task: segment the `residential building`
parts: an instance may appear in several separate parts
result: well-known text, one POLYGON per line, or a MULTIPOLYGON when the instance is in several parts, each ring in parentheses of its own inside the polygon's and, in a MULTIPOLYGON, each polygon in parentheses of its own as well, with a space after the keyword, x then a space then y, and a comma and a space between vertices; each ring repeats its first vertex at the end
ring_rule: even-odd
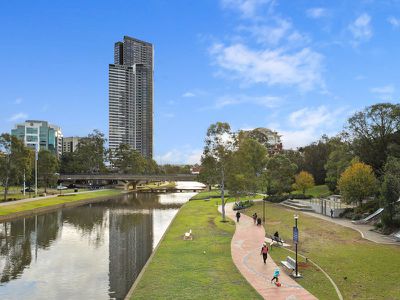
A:
POLYGON ((80 138, 78 137, 64 137, 62 141, 62 153, 69 153, 74 152, 77 148, 80 138))
POLYGON ((123 42, 117 42, 114 46, 114 64, 109 64, 109 146, 112 151, 116 149, 120 144, 127 144, 138 151, 146 157, 152 158, 153 154, 153 48, 152 44, 130 37, 124 36, 123 42))
POLYGON ((50 124, 46 121, 34 120, 28 120, 23 123, 17 124, 14 129, 11 130, 11 134, 17 137, 24 142, 25 145, 33 149, 43 149, 51 151, 59 157, 60 157, 62 153, 62 132, 60 127, 55 125, 50 124))
POLYGON ((281 140, 281 135, 278 134, 278 132, 272 130, 267 128, 256 128, 252 130, 242 131, 242 134, 246 137, 250 137, 257 140, 259 142, 265 146, 268 150, 269 154, 281 153, 283 150, 283 146, 281 140))

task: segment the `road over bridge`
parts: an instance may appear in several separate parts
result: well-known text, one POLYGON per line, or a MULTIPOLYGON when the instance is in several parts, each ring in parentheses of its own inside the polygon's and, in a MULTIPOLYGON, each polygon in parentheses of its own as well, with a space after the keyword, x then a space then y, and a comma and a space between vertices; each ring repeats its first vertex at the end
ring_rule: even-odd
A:
POLYGON ((131 188, 136 189, 137 184, 142 183, 154 182, 159 181, 198 181, 198 175, 186 174, 170 174, 148 175, 108 173, 106 174, 60 174, 59 178, 59 182, 68 182, 72 183, 77 182, 104 182, 111 183, 122 182, 127 190, 131 188))

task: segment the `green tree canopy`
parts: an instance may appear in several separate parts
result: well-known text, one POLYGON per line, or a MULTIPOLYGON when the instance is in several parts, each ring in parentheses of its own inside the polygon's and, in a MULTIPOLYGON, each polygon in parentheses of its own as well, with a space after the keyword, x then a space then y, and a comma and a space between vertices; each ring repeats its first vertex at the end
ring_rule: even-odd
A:
POLYGON ((393 220, 396 213, 396 203, 400 198, 400 158, 392 157, 388 157, 387 162, 384 167, 385 174, 383 178, 383 184, 382 182, 381 192, 384 208, 384 215, 382 219, 385 226, 389 227, 393 224, 393 220))
POLYGON ((24 146, 23 142, 17 138, 9 134, 5 133, 0 136, 0 181, 4 188, 4 201, 7 197, 10 184, 20 182, 22 178, 24 173, 29 175, 31 167, 32 151, 24 146))
POLYGON ((40 181, 45 188, 45 192, 47 192, 47 188, 52 185, 55 185, 57 181, 57 176, 56 174, 58 170, 58 160, 57 158, 51 151, 47 150, 40 150, 38 154, 38 176, 40 181))
POLYGON ((368 107, 361 111, 356 113, 348 120, 347 131, 348 136, 353 144, 354 153, 365 163, 372 166, 378 175, 383 175, 383 167, 391 150, 398 151, 400 126, 400 104, 380 103, 368 107))
POLYGON ((295 174, 297 170, 297 166, 289 160, 286 156, 281 154, 277 154, 267 159, 266 168, 264 172, 265 187, 268 194, 281 194, 285 192, 290 192, 295 174))

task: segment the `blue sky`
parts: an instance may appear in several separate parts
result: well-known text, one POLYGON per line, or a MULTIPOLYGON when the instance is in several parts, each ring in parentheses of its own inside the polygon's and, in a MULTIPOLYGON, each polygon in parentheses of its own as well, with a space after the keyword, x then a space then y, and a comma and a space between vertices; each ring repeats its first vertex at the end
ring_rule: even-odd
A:
POLYGON ((310 143, 325 133, 332 135, 341 130, 346 120, 353 112, 373 103, 398 101, 400 82, 398 71, 400 67, 400 0, 321 1, 299 0, 200 0, 92 1, 39 1, 1 1, 0 6, 0 32, 2 39, 0 46, 0 132, 9 132, 15 123, 28 119, 44 119, 61 126, 65 136, 85 135, 97 128, 108 135, 108 64, 113 62, 113 43, 128 35, 154 43, 155 53, 154 146, 156 160, 161 163, 195 163, 200 157, 207 126, 216 121, 228 121, 234 130, 267 127, 277 130, 282 134, 285 148, 292 148, 310 143))

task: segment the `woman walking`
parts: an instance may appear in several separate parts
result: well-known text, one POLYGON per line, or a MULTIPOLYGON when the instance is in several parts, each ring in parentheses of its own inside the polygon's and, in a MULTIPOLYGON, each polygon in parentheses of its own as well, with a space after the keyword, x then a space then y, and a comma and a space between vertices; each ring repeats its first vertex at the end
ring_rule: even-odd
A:
POLYGON ((266 243, 264 243, 261 249, 261 251, 260 255, 264 256, 263 257, 264 264, 266 264, 266 262, 268 255, 268 251, 269 251, 268 247, 266 243))
POLYGON ((254 224, 256 224, 257 220, 257 213, 254 213, 252 217, 253 217, 254 224))

